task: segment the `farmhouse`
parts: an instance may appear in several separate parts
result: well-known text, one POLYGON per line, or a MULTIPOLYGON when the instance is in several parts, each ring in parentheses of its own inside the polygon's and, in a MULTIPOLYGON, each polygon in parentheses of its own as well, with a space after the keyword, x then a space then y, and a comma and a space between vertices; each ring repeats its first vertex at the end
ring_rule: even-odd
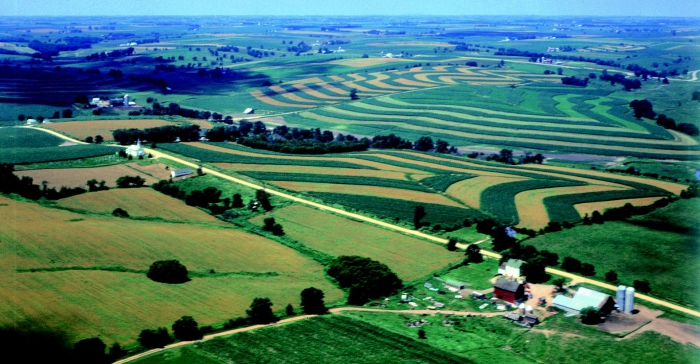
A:
POLYGON ((38 124, 38 121, 32 118, 30 118, 26 120, 26 124, 29 125, 34 125, 38 124))
POLYGON ((510 259, 501 265, 498 270, 498 273, 503 275, 503 276, 515 279, 520 278, 520 271, 523 261, 516 259, 510 259))
POLYGON ((141 145, 140 139, 138 139, 136 145, 132 145, 128 147, 125 151, 127 155, 131 155, 133 157, 142 157, 146 155, 145 151, 144 150, 141 145))
POLYGON ((513 303, 524 298, 524 286, 517 281, 513 281, 503 278, 499 278, 494 285, 494 297, 503 300, 507 302, 513 303))
POLYGON ((581 287, 573 298, 560 295, 554 298, 552 305, 567 312, 573 313, 577 313, 586 307, 593 307, 597 308, 600 314, 605 315, 609 314, 615 307, 615 303, 611 296, 606 294, 581 287))
POLYGON ((187 168, 182 168, 184 169, 178 169, 171 171, 171 178, 175 178, 191 174, 193 173, 191 169, 187 168))

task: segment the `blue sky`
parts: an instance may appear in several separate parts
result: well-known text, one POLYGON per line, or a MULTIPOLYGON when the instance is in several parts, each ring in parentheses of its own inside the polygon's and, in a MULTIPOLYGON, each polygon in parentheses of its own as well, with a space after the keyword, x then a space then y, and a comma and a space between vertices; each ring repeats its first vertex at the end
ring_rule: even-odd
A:
POLYGON ((0 0, 0 16, 16 15, 25 16, 53 15, 57 16, 74 15, 84 16, 97 15, 544 15, 548 16, 569 15, 659 16, 691 16, 700 17, 700 2, 696 0, 258 0, 254 1, 248 0, 0 0))

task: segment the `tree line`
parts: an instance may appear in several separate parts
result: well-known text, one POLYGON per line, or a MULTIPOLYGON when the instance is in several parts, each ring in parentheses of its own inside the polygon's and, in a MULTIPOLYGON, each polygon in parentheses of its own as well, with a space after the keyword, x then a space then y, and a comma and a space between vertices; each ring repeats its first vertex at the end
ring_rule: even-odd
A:
POLYGON ((675 120, 666 116, 665 114, 658 114, 654 111, 652 103, 646 99, 640 100, 634 99, 636 100, 631 101, 629 105, 634 111, 634 116, 638 119, 645 118, 653 120, 656 119, 656 124, 667 129, 675 130, 682 133, 692 136, 700 135, 700 130, 696 125, 688 123, 682 123, 676 124, 675 120))

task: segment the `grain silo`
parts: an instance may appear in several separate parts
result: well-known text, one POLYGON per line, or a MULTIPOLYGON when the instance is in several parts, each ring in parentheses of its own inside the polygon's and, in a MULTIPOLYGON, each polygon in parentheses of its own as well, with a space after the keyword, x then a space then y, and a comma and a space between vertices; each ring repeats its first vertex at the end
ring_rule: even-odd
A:
POLYGON ((623 285, 619 285, 617 290, 616 299, 616 305, 619 311, 624 311, 625 309, 625 297, 626 289, 627 287, 623 285))
POLYGON ((625 296, 625 307, 624 312, 627 313, 631 313, 634 309, 634 294, 635 290, 633 287, 629 287, 626 289, 625 296))

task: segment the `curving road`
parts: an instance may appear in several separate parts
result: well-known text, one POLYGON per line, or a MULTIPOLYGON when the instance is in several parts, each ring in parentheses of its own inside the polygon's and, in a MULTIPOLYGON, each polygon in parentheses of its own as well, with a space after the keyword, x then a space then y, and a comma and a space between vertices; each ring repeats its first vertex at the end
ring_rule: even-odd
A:
MULTIPOLYGON (((115 362, 112 364, 121 364, 130 362, 150 355, 161 351, 188 345, 199 342, 206 341, 223 336, 227 336, 242 332, 255 330, 264 327, 277 326, 286 324, 297 321, 308 319, 317 315, 303 315, 282 320, 270 325, 255 325, 238 329, 234 329, 214 334, 204 336, 201 340, 193 341, 184 341, 168 345, 162 348, 153 349, 121 360, 115 362)), ((432 315, 440 313, 446 315, 469 316, 473 315, 476 316, 487 317, 502 316, 504 312, 491 312, 487 313, 460 311, 448 311, 418 310, 388 310, 357 307, 342 307, 329 310, 330 314, 333 314, 345 311, 383 312, 386 313, 409 314, 425 314, 432 315)))

